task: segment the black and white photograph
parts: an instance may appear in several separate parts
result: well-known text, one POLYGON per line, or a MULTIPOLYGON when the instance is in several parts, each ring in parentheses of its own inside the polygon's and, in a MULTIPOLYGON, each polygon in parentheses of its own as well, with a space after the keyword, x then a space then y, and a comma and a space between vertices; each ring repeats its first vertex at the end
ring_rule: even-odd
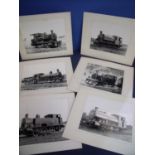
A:
POLYGON ((86 85, 86 86, 107 91, 114 93, 121 94, 122 90, 123 83, 124 71, 122 70, 114 69, 109 67, 105 67, 100 65, 92 64, 87 64, 87 66, 86 68, 83 76, 81 82, 82 85, 86 85))
MULTIPOLYGON (((65 26, 70 25, 70 14, 68 13, 59 13, 57 14, 52 14, 38 15, 24 16, 20 16, 20 23, 21 45, 24 45, 20 48, 21 56, 23 56, 23 59, 31 58, 35 58, 34 55, 37 58, 41 58, 42 56, 46 57, 51 56, 60 56, 66 52, 66 55, 69 54, 69 50, 71 53, 71 48, 67 45, 72 43, 70 42, 72 41, 68 42, 69 38, 71 39, 70 31, 65 31, 69 28, 65 26)), ((70 47, 72 46, 71 44, 70 47)))
POLYGON ((30 39, 31 38, 27 39, 29 38, 24 38, 25 43, 25 47, 27 51, 28 54, 34 53, 47 52, 51 51, 53 48, 53 51, 59 51, 64 50, 66 49, 66 45, 62 40, 66 37, 63 35, 64 36, 59 36, 53 31, 55 30, 52 30, 48 33, 45 32, 41 33, 35 33, 28 35, 33 37, 30 39), (31 43, 28 42, 31 41, 31 43))
POLYGON ((134 127, 135 122, 134 115, 134 98, 127 98, 123 96, 116 94, 112 94, 107 92, 103 93, 98 91, 91 88, 87 88, 80 91, 77 96, 69 118, 67 125, 63 134, 65 138, 70 138, 74 140, 77 140, 83 143, 111 151, 122 154, 134 154, 134 136, 135 138, 134 127))
POLYGON ((122 37, 116 35, 112 35, 104 34, 104 32, 102 29, 100 30, 95 34, 95 33, 96 32, 92 33, 92 35, 90 43, 90 48, 96 50, 102 51, 109 52, 114 54, 125 55, 127 50, 127 45, 122 41, 124 41, 122 37))
MULTIPOLYGON (((54 95, 48 94, 39 96, 35 95, 36 96, 30 96, 29 98, 25 97, 21 97, 20 99, 20 103, 19 128, 19 142, 20 150, 22 153, 24 150, 24 146, 29 147, 27 146, 37 147, 37 144, 41 145, 42 144, 43 151, 47 152, 50 151, 58 151, 57 148, 52 149, 54 143, 58 145, 60 150, 64 147, 60 148, 66 141, 70 141, 70 143, 72 142, 68 139, 62 137, 63 132, 67 122, 68 117, 74 98, 74 94, 72 93, 70 94, 64 94, 54 95), (51 145, 51 150, 46 150, 43 145, 51 145)), ((75 145, 75 149, 78 145, 80 146, 77 142, 77 145, 75 145)), ((34 149, 33 151, 39 151, 34 149)))
POLYGON ((64 122, 61 116, 61 114, 48 114, 44 116, 41 117, 39 114, 37 114, 33 117, 29 117, 29 115, 27 112, 24 117, 23 117, 21 121, 21 125, 19 131, 19 135, 20 145, 26 145, 36 143, 34 144, 39 143, 57 141, 61 141, 66 140, 68 139, 63 138, 62 135, 66 122, 64 122))
POLYGON ((134 19, 127 18, 107 15, 94 13, 85 12, 84 14, 83 29, 82 39, 81 54, 97 58, 102 59, 108 60, 124 64, 131 65, 133 64, 134 58, 134 19))
POLYGON ((130 109, 123 109, 117 113, 112 113, 108 111, 106 111, 102 102, 104 101, 100 100, 99 102, 95 102, 92 96, 87 102, 81 119, 79 128, 86 131, 91 132, 105 136, 113 138, 118 139, 129 142, 133 141, 132 140, 132 134, 133 124, 132 111, 130 114, 130 109))
POLYGON ((54 59, 34 60, 33 61, 21 62, 20 63, 20 90, 21 94, 29 94, 37 92, 40 93, 53 92, 66 92, 68 91, 67 86, 68 88, 68 84, 73 73, 71 63, 70 58, 56 58, 54 59))
POLYGON ((56 72, 51 71, 48 73, 47 74, 43 73, 39 73, 35 74, 30 77, 23 78, 21 82, 21 90, 32 90, 44 88, 57 87, 62 87, 67 86, 67 83, 66 74, 63 73, 59 70, 61 69, 56 69, 56 72))
POLYGON ((76 92, 80 92, 81 89, 86 88, 92 88, 99 91, 112 93, 113 94, 117 94, 126 96, 131 97, 133 92, 133 76, 134 72, 133 71, 133 67, 129 67, 127 66, 114 63, 106 61, 90 58, 85 57, 81 57, 81 58, 73 76, 70 83, 69 84, 68 89, 76 92))

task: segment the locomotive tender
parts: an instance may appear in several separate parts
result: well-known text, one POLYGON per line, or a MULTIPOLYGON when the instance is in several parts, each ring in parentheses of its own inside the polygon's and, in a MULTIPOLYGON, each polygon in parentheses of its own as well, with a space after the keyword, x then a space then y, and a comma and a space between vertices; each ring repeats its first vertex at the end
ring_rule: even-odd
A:
POLYGON ((50 132, 59 131, 63 128, 64 128, 64 126, 62 118, 60 114, 50 114, 46 115, 42 118, 40 118, 39 114, 38 116, 37 114, 35 118, 30 118, 29 119, 28 114, 26 114, 24 119, 23 117, 21 125, 19 132, 20 130, 20 135, 31 136, 37 136, 50 134, 50 132))

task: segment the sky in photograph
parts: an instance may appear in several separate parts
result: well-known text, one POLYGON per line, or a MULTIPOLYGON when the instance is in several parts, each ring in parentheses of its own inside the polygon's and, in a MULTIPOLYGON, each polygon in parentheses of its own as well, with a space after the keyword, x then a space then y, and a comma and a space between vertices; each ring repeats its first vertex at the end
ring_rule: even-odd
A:
POLYGON ((120 70, 112 68, 99 65, 95 64, 92 64, 88 63, 86 67, 85 71, 81 79, 81 82, 84 83, 85 83, 86 78, 87 78, 91 75, 97 71, 99 71, 98 74, 98 75, 102 75, 105 74, 117 76, 119 78, 123 77, 124 73, 124 71, 122 70, 120 70))
POLYGON ((30 76, 34 76, 32 75, 39 73, 49 74, 50 71, 53 71, 51 72, 56 73, 57 68, 58 69, 60 70, 62 74, 66 74, 66 63, 62 62, 47 62, 45 63, 41 63, 29 64, 25 64, 25 65, 22 70, 22 75, 21 79, 22 78, 30 76))
POLYGON ((27 97, 20 98, 20 113, 19 117, 20 119, 19 123, 21 123, 21 120, 25 115, 27 112, 29 115, 29 117, 33 118, 38 114, 41 116, 39 117, 43 117, 48 114, 61 114, 63 121, 66 121, 68 117, 71 106, 72 103, 74 98, 73 97, 72 95, 68 96, 67 95, 63 97, 60 94, 60 96, 48 95, 44 95, 40 96, 30 96, 26 98, 27 97))
POLYGON ((50 20, 49 18, 49 20, 27 21, 23 22, 25 21, 20 22, 20 27, 23 37, 23 41, 24 39, 25 45, 26 47, 30 45, 31 43, 31 39, 34 37, 29 34, 39 33, 42 33, 47 32, 45 33, 50 34, 50 31, 53 30, 54 30, 54 31, 58 36, 59 38, 60 36, 62 40, 62 38, 65 39, 65 23, 64 19, 58 19, 50 20))
POLYGON ((86 69, 87 70, 90 72, 91 71, 96 71, 97 70, 101 72, 109 74, 113 74, 117 76, 123 76, 124 72, 125 71, 113 68, 107 67, 101 65, 93 64, 88 63, 86 69))
POLYGON ((114 24, 110 24, 107 22, 95 22, 92 24, 91 35, 93 38, 97 38, 97 37, 99 34, 100 30, 103 31, 104 34, 107 35, 113 36, 114 35, 119 36, 123 38, 123 43, 128 44, 129 44, 130 40, 130 29, 131 29, 129 25, 124 23, 124 25, 122 26, 114 24))

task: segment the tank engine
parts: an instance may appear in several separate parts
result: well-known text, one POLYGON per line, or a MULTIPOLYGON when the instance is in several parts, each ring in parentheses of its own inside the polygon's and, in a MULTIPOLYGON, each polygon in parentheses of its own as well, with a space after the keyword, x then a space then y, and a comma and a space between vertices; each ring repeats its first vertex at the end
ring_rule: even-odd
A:
POLYGON ((33 36, 33 39, 31 39, 31 46, 34 46, 36 48, 40 47, 41 48, 56 48, 61 46, 61 41, 59 41, 57 40, 57 36, 51 29, 51 34, 41 33, 35 33, 30 35, 33 36))
POLYGON ((20 135, 31 136, 35 136, 50 134, 50 132, 59 131, 63 128, 64 128, 64 126, 62 118, 60 114, 49 114, 45 116, 42 118, 40 118, 39 114, 38 116, 37 114, 35 118, 29 118, 27 113, 25 116, 26 117, 22 119, 22 121, 20 129, 20 135))
POLYGON ((103 34, 101 30, 100 33, 97 37, 98 38, 92 39, 92 42, 95 47, 96 46, 102 47, 103 45, 103 47, 116 48, 120 48, 122 45, 122 38, 118 36, 111 36, 103 34))

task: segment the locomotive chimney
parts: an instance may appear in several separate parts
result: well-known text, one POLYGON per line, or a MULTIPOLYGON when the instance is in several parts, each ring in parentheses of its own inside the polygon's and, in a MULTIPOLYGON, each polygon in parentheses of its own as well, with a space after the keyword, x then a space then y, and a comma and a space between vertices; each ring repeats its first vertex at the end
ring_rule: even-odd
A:
POLYGON ((36 118, 40 118, 40 115, 38 114, 36 114, 36 118))
POLYGON ((28 118, 29 117, 27 112, 25 115, 25 118, 28 118))

